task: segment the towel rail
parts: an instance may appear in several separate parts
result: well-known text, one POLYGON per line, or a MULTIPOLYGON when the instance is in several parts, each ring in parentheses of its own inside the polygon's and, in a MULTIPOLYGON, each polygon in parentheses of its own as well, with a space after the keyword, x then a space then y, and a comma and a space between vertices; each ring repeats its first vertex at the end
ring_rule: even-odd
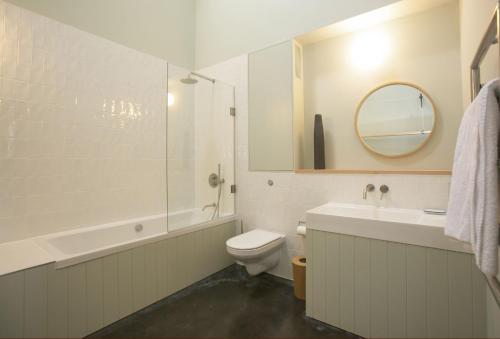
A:
POLYGON ((488 27, 482 38, 478 48, 471 64, 471 85, 471 98, 472 100, 476 97, 480 90, 482 85, 481 82, 480 65, 487 53, 491 45, 499 43, 499 26, 500 16, 499 14, 500 0, 498 5, 497 5, 492 17, 488 25, 488 27))
MULTIPOLYGON (((499 0, 496 7, 487 29, 481 41, 471 64, 471 79, 470 77, 471 85, 471 101, 475 98, 479 92, 482 86, 481 82, 480 65, 491 46, 499 43, 500 31, 500 0, 499 0)), ((497 277, 491 277, 485 276, 490 289, 499 307, 500 307, 500 282, 497 277)), ((500 47, 498 55, 500 61, 500 47)))

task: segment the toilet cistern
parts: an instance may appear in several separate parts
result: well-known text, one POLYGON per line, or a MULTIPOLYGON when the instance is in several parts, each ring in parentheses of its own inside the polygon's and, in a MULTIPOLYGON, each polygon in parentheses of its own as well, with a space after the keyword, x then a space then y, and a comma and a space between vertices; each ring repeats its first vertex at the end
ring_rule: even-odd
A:
POLYGON ((375 187, 373 184, 367 184, 363 192, 363 199, 366 200, 367 198, 367 193, 370 192, 374 191, 375 187))

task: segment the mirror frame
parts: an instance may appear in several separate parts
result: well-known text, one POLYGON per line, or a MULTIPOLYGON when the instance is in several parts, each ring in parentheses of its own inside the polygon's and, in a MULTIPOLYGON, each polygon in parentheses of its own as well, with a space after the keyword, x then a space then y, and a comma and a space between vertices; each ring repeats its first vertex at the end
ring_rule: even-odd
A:
POLYGON ((429 95, 424 89, 417 85, 413 83, 401 81, 390 81, 392 82, 387 82, 373 88, 364 96, 357 106, 356 110, 355 119, 354 123, 357 136, 361 143, 366 149, 375 154, 381 156, 391 158, 398 158, 408 156, 413 154, 417 152, 423 148, 427 144, 431 138, 436 128, 438 117, 438 112, 435 103, 429 95), (408 152, 394 155, 389 155, 381 153, 376 150, 372 147, 366 143, 362 137, 358 127, 358 122, 361 108, 370 95, 379 90, 385 87, 391 86, 392 85, 403 85, 415 88, 426 96, 429 100, 434 112, 434 120, 431 131, 425 141, 421 143, 418 147, 408 152))

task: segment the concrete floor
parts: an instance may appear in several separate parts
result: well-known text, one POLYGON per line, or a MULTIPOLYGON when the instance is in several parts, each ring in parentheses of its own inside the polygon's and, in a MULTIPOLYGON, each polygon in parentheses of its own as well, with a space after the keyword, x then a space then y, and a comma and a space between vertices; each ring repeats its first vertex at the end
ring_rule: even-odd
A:
POLYGON ((352 334, 306 317, 304 303, 294 297, 292 283, 265 273, 257 277, 250 277, 242 267, 234 265, 156 303, 89 336, 89 338, 244 338, 322 338, 330 337, 341 338, 356 338, 352 334))

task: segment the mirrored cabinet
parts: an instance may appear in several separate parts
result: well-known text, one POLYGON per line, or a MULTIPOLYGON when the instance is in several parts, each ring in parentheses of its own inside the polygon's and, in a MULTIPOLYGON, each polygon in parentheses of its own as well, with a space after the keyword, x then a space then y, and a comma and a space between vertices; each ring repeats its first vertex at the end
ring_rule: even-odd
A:
POLYGON ((303 123, 304 116, 303 101, 302 58, 302 47, 294 41, 287 41, 249 54, 249 170, 286 171, 295 169, 300 163, 302 131, 300 127, 303 123))

